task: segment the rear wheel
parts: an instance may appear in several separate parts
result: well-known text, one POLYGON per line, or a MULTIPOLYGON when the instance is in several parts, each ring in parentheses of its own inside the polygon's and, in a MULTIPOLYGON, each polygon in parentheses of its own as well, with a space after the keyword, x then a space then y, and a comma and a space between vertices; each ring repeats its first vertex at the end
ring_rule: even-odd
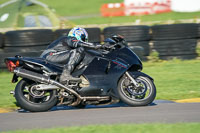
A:
POLYGON ((15 89, 15 97, 18 105, 22 108, 28 111, 34 112, 38 112, 47 111, 52 108, 52 107, 56 105, 57 101, 56 94, 56 90, 42 91, 37 91, 33 86, 37 84, 33 81, 22 79, 17 85, 15 89))
POLYGON ((125 75, 119 80, 118 85, 118 89, 117 89, 120 99, 125 103, 131 106, 145 106, 151 103, 152 103, 155 98, 156 94, 156 88, 152 80, 147 77, 141 75, 134 79, 136 80, 136 81, 139 85, 139 87, 134 86, 134 85, 130 79, 125 75))

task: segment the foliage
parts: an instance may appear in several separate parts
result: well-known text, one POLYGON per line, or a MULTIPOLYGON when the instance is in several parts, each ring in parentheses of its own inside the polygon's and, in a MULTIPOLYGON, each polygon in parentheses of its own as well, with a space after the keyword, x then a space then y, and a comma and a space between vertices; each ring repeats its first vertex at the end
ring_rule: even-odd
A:
POLYGON ((149 56, 148 58, 150 62, 157 62, 161 61, 159 58, 159 53, 156 51, 152 51, 149 56))

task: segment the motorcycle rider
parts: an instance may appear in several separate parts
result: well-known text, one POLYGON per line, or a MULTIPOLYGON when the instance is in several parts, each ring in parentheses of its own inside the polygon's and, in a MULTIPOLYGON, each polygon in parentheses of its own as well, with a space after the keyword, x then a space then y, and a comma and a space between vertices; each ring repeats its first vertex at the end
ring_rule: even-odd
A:
POLYGON ((97 49, 102 47, 102 45, 95 45, 92 43, 88 43, 88 34, 84 28, 77 27, 73 27, 75 28, 71 29, 68 35, 69 36, 65 36, 61 37, 48 46, 46 50, 42 53, 41 57, 44 58, 49 61, 54 63, 65 64, 61 75, 60 78, 60 82, 63 84, 67 82, 69 80, 78 81, 81 79, 79 78, 73 77, 71 74, 76 66, 77 65, 79 64, 84 57, 84 47, 88 48, 97 49))

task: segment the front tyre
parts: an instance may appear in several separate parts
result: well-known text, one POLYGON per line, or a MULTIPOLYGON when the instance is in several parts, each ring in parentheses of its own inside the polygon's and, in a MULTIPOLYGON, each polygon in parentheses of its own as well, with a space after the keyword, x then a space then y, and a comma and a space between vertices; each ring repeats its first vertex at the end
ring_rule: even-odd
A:
MULTIPOLYGON (((145 106, 151 103, 152 103, 156 96, 156 88, 152 80, 145 76, 141 75, 136 78, 134 78, 139 85, 139 87, 135 87, 131 80, 125 75, 123 76, 122 76, 118 83, 118 86, 117 91, 119 95, 119 98, 125 103, 131 106, 145 106)), ((133 78, 133 75, 132 76, 133 78)))
POLYGON ((38 90, 34 89, 34 85, 36 85, 37 84, 33 81, 22 79, 17 85, 15 89, 15 98, 17 102, 18 105, 22 108, 28 111, 35 112, 40 112, 47 111, 52 108, 52 107, 56 105, 57 101, 56 94, 56 90, 42 91, 36 91, 38 90))

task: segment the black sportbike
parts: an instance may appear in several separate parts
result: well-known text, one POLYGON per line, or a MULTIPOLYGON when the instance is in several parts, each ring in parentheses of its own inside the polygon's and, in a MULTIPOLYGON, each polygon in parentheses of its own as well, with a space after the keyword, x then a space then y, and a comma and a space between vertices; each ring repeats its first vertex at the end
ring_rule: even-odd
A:
POLYGON ((121 101, 131 106, 145 106, 153 102, 156 96, 156 88, 152 78, 141 71, 143 67, 141 62, 137 55, 127 46, 123 38, 116 37, 106 39, 106 48, 98 50, 87 49, 85 57, 79 65, 75 69, 72 74, 75 77, 80 77, 81 81, 68 81, 65 85, 58 82, 63 69, 63 65, 50 62, 42 58, 38 58, 22 57, 18 55, 14 57, 9 57, 4 60, 9 70, 14 73, 12 81, 13 83, 17 83, 15 90, 13 92, 18 105, 24 109, 33 112, 48 111, 53 107, 59 105, 76 106, 74 107, 82 108, 86 105, 105 105, 115 103, 121 101), (18 79, 20 77, 22 78, 18 83, 18 79))

